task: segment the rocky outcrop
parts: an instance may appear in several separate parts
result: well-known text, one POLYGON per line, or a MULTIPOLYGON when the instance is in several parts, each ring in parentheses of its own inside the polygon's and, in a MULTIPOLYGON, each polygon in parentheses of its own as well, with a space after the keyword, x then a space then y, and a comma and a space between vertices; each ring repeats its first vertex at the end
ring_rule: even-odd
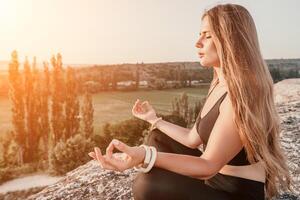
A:
POLYGON ((289 165, 292 178, 293 178, 294 184, 295 195, 300 198, 300 79, 287 79, 275 84, 275 100, 277 109, 280 116, 281 122, 281 134, 280 141, 281 139, 281 144, 287 155, 288 159, 288 165, 289 165))
POLYGON ((132 198, 131 188, 132 184, 132 181, 137 173, 133 169, 127 170, 122 173, 109 170, 103 170, 99 167, 99 163, 93 160, 85 164, 70 172, 60 181, 53 185, 49 186, 39 193, 31 196, 27 199, 34 200, 55 200, 68 199, 73 200, 80 199, 84 200, 88 199, 92 200, 113 199, 122 199, 127 200, 132 198))
MULTIPOLYGON (((70 199, 74 200, 79 199, 127 199, 125 200, 132 199, 132 193, 131 191, 132 181, 137 173, 131 169, 122 173, 106 170, 102 170, 97 162, 91 161, 86 164, 70 172, 61 180, 55 184, 47 187, 37 194, 31 196, 27 199, 47 200, 70 199)), ((296 197, 300 195, 300 180, 299 176, 300 172, 300 132, 299 128, 300 116, 300 79, 293 79, 291 80, 285 80, 276 84, 275 86, 277 107, 281 118, 282 129, 281 136, 281 143, 288 156, 288 163, 291 170, 292 176, 295 183, 294 189, 296 193, 294 194, 282 194, 279 199, 300 199, 296 197)))

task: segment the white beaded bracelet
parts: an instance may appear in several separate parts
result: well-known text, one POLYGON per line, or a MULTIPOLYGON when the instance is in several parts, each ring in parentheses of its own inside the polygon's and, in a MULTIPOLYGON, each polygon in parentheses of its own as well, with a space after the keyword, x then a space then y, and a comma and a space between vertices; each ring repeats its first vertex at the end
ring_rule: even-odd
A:
POLYGON ((144 173, 146 173, 150 171, 153 167, 155 163, 157 156, 157 151, 155 147, 151 146, 150 147, 151 152, 152 150, 152 154, 151 159, 149 164, 145 170, 144 173))
POLYGON ((139 146, 142 147, 145 149, 145 157, 143 163, 142 163, 136 167, 133 168, 137 170, 139 170, 137 169, 141 167, 145 168, 149 165, 151 156, 151 152, 150 147, 143 144, 139 146))
POLYGON ((151 146, 148 148, 150 148, 151 156, 149 165, 146 168, 142 167, 138 167, 140 168, 134 167, 134 169, 136 169, 138 171, 145 173, 149 172, 153 167, 155 163, 157 156, 157 151, 155 147, 151 146))

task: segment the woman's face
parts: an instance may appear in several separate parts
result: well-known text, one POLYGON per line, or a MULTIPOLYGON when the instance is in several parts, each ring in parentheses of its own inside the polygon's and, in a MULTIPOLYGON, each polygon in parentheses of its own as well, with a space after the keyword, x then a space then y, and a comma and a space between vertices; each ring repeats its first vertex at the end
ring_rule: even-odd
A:
POLYGON ((200 63, 202 66, 209 67, 213 66, 214 67, 219 67, 220 65, 219 57, 218 56, 216 47, 212 35, 210 31, 210 26, 208 21, 208 17, 204 17, 201 24, 200 36, 195 46, 198 48, 198 55, 200 59, 200 63))

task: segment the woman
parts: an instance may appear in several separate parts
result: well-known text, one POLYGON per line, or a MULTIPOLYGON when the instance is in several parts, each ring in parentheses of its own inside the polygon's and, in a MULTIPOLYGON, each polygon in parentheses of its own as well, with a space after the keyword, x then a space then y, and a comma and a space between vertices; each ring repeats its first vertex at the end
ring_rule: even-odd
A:
POLYGON ((200 62, 202 66, 212 66, 214 70, 214 75, 206 101, 192 129, 184 128, 157 118, 155 111, 147 101, 142 103, 138 99, 133 107, 132 112, 134 116, 147 121, 152 124, 154 129, 150 134, 146 146, 130 147, 120 141, 113 140, 108 147, 103 157, 98 147, 88 155, 98 160, 103 168, 122 171, 129 168, 134 167, 146 173, 139 173, 133 184, 133 193, 135 199, 256 199, 270 198, 278 194, 279 184, 285 189, 290 188, 290 179, 284 155, 279 146, 279 120, 275 109, 273 95, 273 83, 270 74, 261 54, 254 22, 248 11, 241 5, 227 4, 216 6, 206 11, 202 17, 202 25, 199 39, 195 45, 199 50, 200 62), (115 148, 125 153, 127 157, 123 160, 114 157, 112 152, 115 148), (204 148, 203 153, 196 148, 202 144, 204 148))

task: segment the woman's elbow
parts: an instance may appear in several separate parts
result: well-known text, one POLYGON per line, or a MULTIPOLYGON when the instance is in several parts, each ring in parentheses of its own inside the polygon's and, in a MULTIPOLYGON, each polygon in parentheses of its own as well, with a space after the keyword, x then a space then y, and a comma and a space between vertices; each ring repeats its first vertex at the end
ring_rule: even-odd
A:
POLYGON ((196 178, 203 180, 207 180, 211 178, 217 174, 219 172, 214 172, 216 173, 209 173, 203 176, 199 177, 196 178))
POLYGON ((188 143, 188 145, 187 146, 192 149, 195 149, 199 147, 200 146, 195 143, 190 143, 192 142, 188 143))
POLYGON ((194 140, 189 140, 188 143, 188 147, 192 149, 194 149, 198 148, 201 144, 202 143, 194 140))
POLYGON ((205 171, 205 173, 201 174, 202 175, 197 177, 197 178, 203 180, 207 180, 211 178, 216 175, 219 171, 219 168, 214 164, 216 163, 212 163, 208 161, 207 160, 207 165, 206 165, 207 167, 205 171))

